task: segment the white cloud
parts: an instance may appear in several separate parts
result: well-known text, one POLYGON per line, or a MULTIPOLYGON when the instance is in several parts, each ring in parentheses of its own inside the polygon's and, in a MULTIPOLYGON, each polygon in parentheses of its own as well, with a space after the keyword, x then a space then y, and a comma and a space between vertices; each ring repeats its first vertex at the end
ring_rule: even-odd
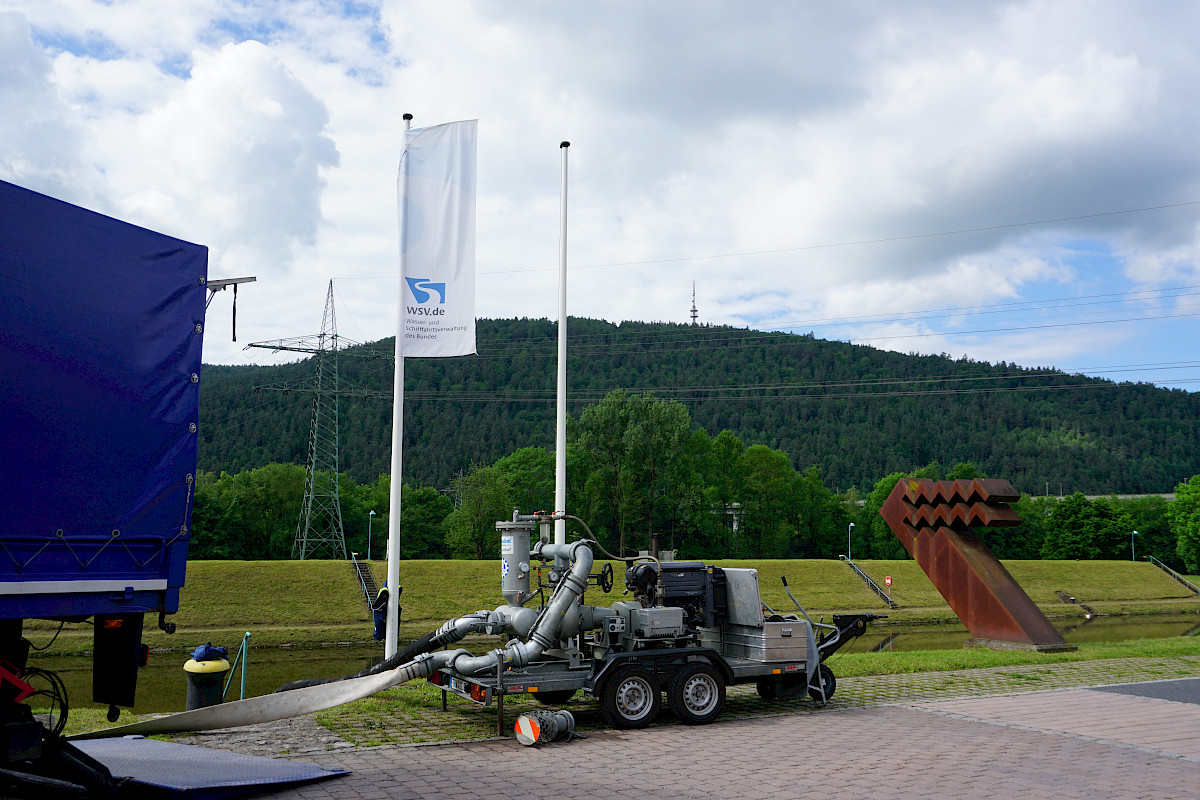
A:
POLYGON ((29 25, 21 14, 0 13, 0 84, 0 177, 23 186, 78 203, 96 203, 96 174, 81 156, 87 137, 83 127, 59 94, 52 77, 52 66, 46 55, 32 43, 29 25))
MULTIPOLYGON (((315 331, 328 278, 335 275, 358 336, 375 339, 394 331, 395 279, 396 243, 394 172, 405 110, 420 124, 480 118, 479 314, 554 316, 556 285, 557 260, 560 139, 571 140, 571 265, 626 264, 571 272, 571 313, 612 319, 686 319, 695 279, 702 320, 738 324, 834 319, 1170 285, 1198 277, 1196 207, 1012 228, 1017 223, 1200 200, 1199 109, 1192 101, 1200 64, 1190 31, 1200 29, 1200 10, 1189 4, 1160 4, 1153 15, 1121 2, 840 3, 615 2, 600 4, 453 2, 179 1, 12 0, 1 27, 0 75, 26 76, 0 84, 0 169, 73 197, 211 246, 215 271, 261 275, 238 308, 244 338, 271 338, 315 331)), ((976 321, 966 313, 896 322, 896 331, 938 333, 894 345, 1009 360, 1086 352, 1089 336, 960 335, 976 321)), ((1139 339, 1138 329, 1113 327, 1104 351, 1139 339)), ((207 357, 225 362, 245 357, 227 345, 213 342, 207 357)))
POLYGON ((286 269, 296 248, 314 244, 321 219, 320 198, 324 183, 323 172, 337 163, 335 144, 324 134, 327 118, 323 104, 309 93, 267 48, 255 42, 226 45, 214 53, 196 52, 190 78, 179 83, 164 102, 133 118, 120 120, 109 133, 112 182, 122 188, 122 210, 132 217, 181 236, 210 244, 221 268, 274 272, 286 269))

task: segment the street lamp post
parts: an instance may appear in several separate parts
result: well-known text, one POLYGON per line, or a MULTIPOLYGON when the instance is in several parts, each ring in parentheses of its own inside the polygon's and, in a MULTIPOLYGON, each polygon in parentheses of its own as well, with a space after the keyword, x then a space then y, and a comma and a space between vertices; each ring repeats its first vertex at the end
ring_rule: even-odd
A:
POLYGON ((847 560, 852 560, 851 538, 851 534, 852 530, 855 526, 855 522, 851 522, 848 526, 847 541, 847 560))
POLYGON ((371 533, 373 518, 377 513, 372 509, 369 513, 368 540, 367 557, 367 561, 371 561, 371 533))
POLYGON ((1135 537, 1140 534, 1138 531, 1134 530, 1131 535, 1131 560, 1136 562, 1136 554, 1135 537))

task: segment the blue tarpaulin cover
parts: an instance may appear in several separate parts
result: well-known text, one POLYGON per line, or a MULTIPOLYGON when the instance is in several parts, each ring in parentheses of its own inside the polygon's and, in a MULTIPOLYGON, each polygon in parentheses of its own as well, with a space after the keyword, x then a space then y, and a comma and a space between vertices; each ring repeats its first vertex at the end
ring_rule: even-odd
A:
POLYGON ((199 384, 207 273, 207 248, 157 233, 0 181, 0 618, 178 610, 178 588, 183 584, 197 448, 199 384))

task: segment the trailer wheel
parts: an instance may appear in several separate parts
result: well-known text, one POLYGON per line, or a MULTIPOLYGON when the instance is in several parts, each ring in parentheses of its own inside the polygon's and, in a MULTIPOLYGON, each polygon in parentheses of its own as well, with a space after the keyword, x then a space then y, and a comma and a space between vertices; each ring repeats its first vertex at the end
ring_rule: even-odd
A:
POLYGON ((602 710, 607 720, 616 728, 627 729, 647 727, 655 718, 660 708, 660 692, 653 674, 645 667, 635 664, 628 664, 618 668, 606 683, 603 691, 602 710))
POLYGON ((570 701, 577 691, 575 690, 564 689, 532 693, 532 697, 540 703, 544 705, 563 705, 570 701))
POLYGON ((819 670, 819 678, 814 675, 814 684, 809 687, 809 694, 812 699, 819 701, 822 699, 821 694, 821 688, 824 688, 824 698, 826 701, 831 698, 836 690, 836 679, 831 669, 824 664, 821 664, 819 670), (818 679, 820 683, 815 683, 818 679))
POLYGON ((668 691, 668 702, 673 713, 682 723, 693 725, 711 723, 721 713, 725 699, 725 686, 721 676, 711 664, 700 662, 691 662, 679 670, 672 679, 668 691))
POLYGON ((761 678, 756 683, 756 691, 761 698, 768 701, 773 701, 777 699, 777 678, 769 677, 771 678, 761 678))

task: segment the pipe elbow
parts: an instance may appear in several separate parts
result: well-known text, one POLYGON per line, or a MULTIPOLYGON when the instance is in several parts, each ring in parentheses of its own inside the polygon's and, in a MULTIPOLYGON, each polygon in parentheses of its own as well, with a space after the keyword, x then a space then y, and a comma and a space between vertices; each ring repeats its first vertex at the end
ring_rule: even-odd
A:
POLYGON ((535 638, 527 642, 513 640, 509 643, 505 652, 506 662, 509 667, 515 669, 523 668, 539 657, 545 651, 545 646, 535 638))
POLYGON ((498 664, 504 663, 506 654, 503 650, 498 649, 481 656, 474 656, 465 650, 456 650, 450 657, 447 664, 453 671, 462 675, 470 676, 488 669, 495 669, 498 664))

